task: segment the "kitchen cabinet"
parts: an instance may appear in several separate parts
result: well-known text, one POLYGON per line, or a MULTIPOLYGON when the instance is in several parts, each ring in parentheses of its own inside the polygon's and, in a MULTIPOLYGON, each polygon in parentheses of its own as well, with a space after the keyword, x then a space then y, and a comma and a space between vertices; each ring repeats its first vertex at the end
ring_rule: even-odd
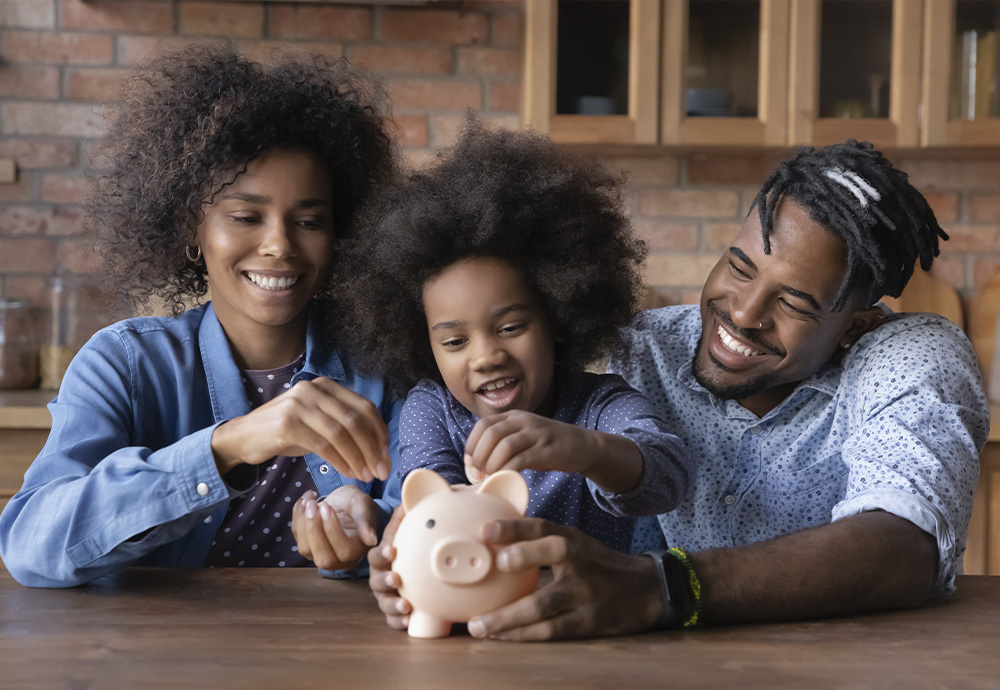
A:
POLYGON ((788 144, 823 146, 852 138, 874 142, 877 148, 912 148, 918 145, 918 116, 920 89, 920 44, 924 4, 916 0, 792 0, 791 19, 789 98, 790 110, 788 144))
POLYGON ((925 121, 921 133, 921 146, 1000 146, 1000 27, 1000 0, 926 0, 921 103, 925 121))
POLYGON ((527 4, 523 122, 565 143, 652 144, 679 146, 820 146, 856 137, 887 148, 1000 145, 997 86, 1000 75, 1000 0, 529 0, 527 4))
POLYGON ((658 138, 659 50, 661 0, 590 0, 586 1, 528 0, 525 7, 525 72, 523 80, 523 114, 526 122, 539 131, 546 132, 556 141, 590 143, 655 144, 658 138))
MULTIPOLYGON (((43 446, 51 426, 51 418, 45 405, 55 396, 53 391, 27 390, 23 391, 0 391, 0 512, 22 485, 24 473, 43 446)), ((0 570, 4 565, 0 561, 0 570)))
POLYGON ((1000 575, 1000 405, 994 403, 991 407, 991 425, 989 439, 986 446, 980 455, 980 476, 973 503, 973 509, 968 531, 967 550, 964 559, 964 571, 968 574, 1000 575))

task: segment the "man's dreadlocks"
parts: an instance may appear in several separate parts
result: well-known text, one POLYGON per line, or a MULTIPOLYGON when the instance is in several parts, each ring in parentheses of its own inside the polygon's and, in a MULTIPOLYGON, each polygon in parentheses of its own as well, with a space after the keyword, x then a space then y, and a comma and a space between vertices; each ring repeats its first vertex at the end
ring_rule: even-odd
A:
POLYGON ((859 294, 869 306, 885 296, 898 297, 913 273, 918 257, 922 270, 929 270, 934 257, 939 254, 939 239, 948 240, 926 200, 910 183, 905 173, 897 169, 867 142, 849 141, 820 149, 803 148, 791 159, 781 163, 764 184, 754 201, 761 221, 765 253, 770 253, 770 236, 776 206, 783 197, 792 198, 807 210, 811 218, 839 236, 846 243, 848 268, 834 303, 833 310, 842 310, 851 294, 859 294))

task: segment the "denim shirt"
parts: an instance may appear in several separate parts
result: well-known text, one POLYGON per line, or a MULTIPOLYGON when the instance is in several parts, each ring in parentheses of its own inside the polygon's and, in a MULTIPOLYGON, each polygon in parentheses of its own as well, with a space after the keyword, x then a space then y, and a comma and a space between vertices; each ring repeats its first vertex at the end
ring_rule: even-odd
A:
MULTIPOLYGON (((124 320, 98 332, 77 354, 66 371, 57 397, 48 405, 53 424, 47 442, 26 473, 23 486, 0 515, 0 557, 16 581, 29 586, 52 587, 77 585, 131 565, 202 567, 230 500, 240 494, 219 475, 209 442, 216 425, 252 411, 239 372, 213 307, 209 303, 176 317, 146 317, 124 320)), ((344 477, 317 455, 304 456, 311 475, 322 496, 351 483, 376 499, 380 531, 400 499, 397 444, 398 417, 402 404, 379 379, 360 376, 336 350, 325 349, 316 317, 309 320, 305 363, 292 382, 326 376, 374 402, 388 426, 393 467, 388 481, 367 483, 344 477)))
MULTIPOLYGON (((979 470, 978 453, 986 443, 989 427, 989 409, 972 346, 960 329, 942 317, 930 314, 889 314, 880 325, 795 388, 779 405, 760 418, 733 400, 720 399, 698 384, 691 367, 703 325, 697 305, 647 311, 629 331, 633 353, 628 363, 613 363, 611 368, 650 398, 656 410, 699 462, 695 494, 673 511, 659 516, 659 526, 668 543, 691 550, 732 547, 767 540, 871 510, 883 510, 908 520, 935 537, 940 555, 935 591, 950 591, 961 564, 979 470)), ((637 533, 651 524, 637 526, 637 533)))

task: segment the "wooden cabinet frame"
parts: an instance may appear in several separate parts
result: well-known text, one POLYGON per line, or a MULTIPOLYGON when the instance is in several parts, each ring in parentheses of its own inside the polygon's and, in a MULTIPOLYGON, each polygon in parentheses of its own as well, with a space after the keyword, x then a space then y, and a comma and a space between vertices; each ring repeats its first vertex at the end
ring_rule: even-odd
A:
POLYGON ((557 0, 526 0, 525 68, 523 83, 522 122, 550 135, 554 141, 571 143, 654 144, 681 146, 821 146, 854 138, 872 141, 877 147, 892 149, 943 146, 1000 146, 1000 118, 953 120, 949 119, 954 41, 956 0, 892 0, 889 118, 819 118, 819 84, 821 20, 821 0, 761 0, 758 117, 686 117, 684 102, 688 53, 688 0, 630 0, 629 98, 627 115, 611 116, 557 115, 555 109, 557 31, 557 0))
POLYGON ((890 75, 890 109, 888 118, 819 118, 819 47, 821 32, 821 0, 792 0, 791 9, 789 128, 789 144, 821 146, 841 142, 849 138, 864 139, 872 142, 878 147, 916 147, 919 141, 918 112, 920 93, 920 72, 916 66, 920 64, 922 15, 922 3, 911 0, 892 0, 892 47, 890 75))
POLYGON ((554 141, 580 143, 657 144, 659 85, 658 60, 660 40, 659 32, 661 0, 630 0, 629 94, 627 114, 607 116, 573 115, 559 115, 554 112, 556 99, 557 0, 527 0, 525 7, 526 20, 525 37, 525 66, 523 84, 523 124, 547 133, 554 141))
POLYGON ((950 120, 951 83, 953 66, 956 4, 955 0, 925 0, 925 17, 923 37, 924 55, 922 66, 922 92, 921 105, 923 116, 920 142, 921 146, 1000 146, 1000 120, 993 118, 974 120, 950 120))
POLYGON ((785 144, 787 131, 789 0, 760 0, 760 49, 758 73, 758 114, 757 118, 735 117, 687 117, 685 113, 685 97, 688 45, 688 0, 666 0, 663 21, 663 50, 662 67, 663 77, 661 140, 663 144, 707 145, 781 146, 785 144))

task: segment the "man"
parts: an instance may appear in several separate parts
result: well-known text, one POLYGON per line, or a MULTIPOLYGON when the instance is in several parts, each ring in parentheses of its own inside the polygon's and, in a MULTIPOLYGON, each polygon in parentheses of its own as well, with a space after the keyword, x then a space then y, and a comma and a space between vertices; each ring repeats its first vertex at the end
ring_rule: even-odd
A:
MULTIPOLYGON (((780 165, 763 186, 744 225, 707 280, 699 306, 668 307, 642 316, 631 330, 633 353, 627 363, 611 366, 651 399, 700 464, 695 492, 680 508, 657 519, 671 549, 630 556, 611 551, 573 529, 537 520, 500 521, 487 526, 485 537, 496 545, 501 569, 552 565, 554 580, 532 595, 468 623, 471 635, 520 640, 629 633, 659 627, 817 617, 921 604, 932 591, 949 592, 960 567, 978 472, 978 455, 988 436, 989 410, 972 347, 959 329, 938 316, 887 313, 876 303, 884 295, 899 296, 918 261, 927 271, 945 235, 923 197, 871 145, 851 141, 820 150, 806 149, 780 165)), ((371 551, 371 586, 390 625, 404 628, 409 606, 394 590, 399 581, 388 569, 393 550, 388 540, 371 551)))

